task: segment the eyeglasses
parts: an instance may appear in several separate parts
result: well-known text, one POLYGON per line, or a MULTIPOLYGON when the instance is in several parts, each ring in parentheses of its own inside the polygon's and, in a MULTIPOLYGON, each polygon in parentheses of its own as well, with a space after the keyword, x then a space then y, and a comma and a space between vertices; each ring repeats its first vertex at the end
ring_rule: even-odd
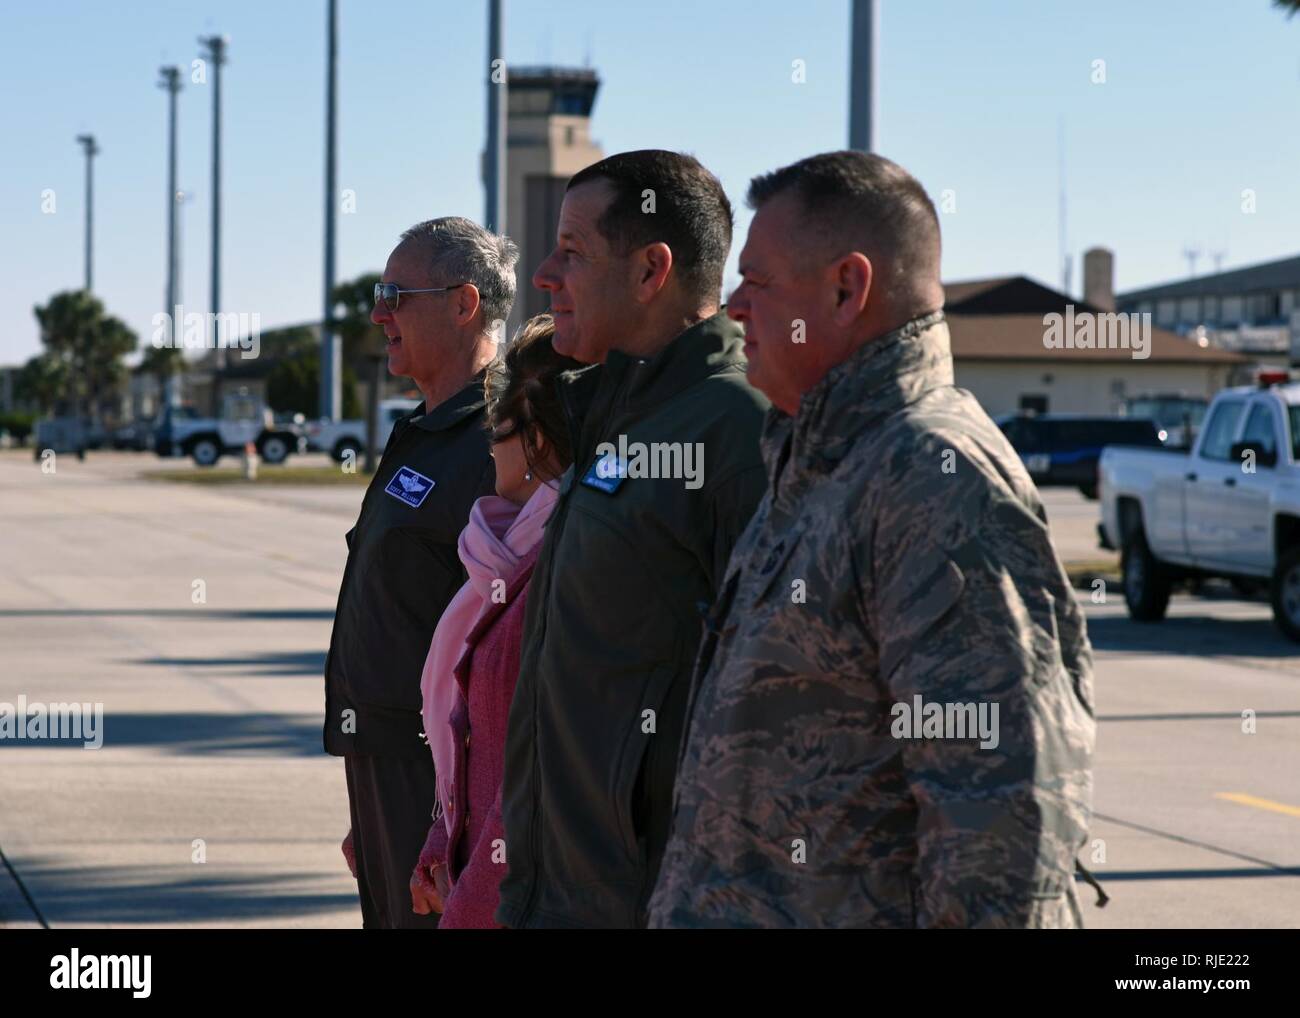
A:
POLYGON ((374 290, 374 304, 378 306, 381 302, 389 312, 395 312, 398 308, 401 294, 447 292, 466 285, 465 283, 457 284, 448 287, 417 289, 401 289, 394 283, 376 283, 374 290))

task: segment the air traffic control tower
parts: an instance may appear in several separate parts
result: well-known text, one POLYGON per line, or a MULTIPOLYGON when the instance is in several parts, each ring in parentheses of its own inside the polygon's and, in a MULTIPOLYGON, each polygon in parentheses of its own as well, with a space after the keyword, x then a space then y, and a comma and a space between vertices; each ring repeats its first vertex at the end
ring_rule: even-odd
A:
POLYGON ((590 117, 600 83, 595 70, 553 67, 509 67, 506 142, 506 232, 519 246, 516 300, 508 323, 507 336, 511 336, 524 319, 549 308, 549 295, 532 287, 532 273, 553 248, 560 207, 566 183, 573 174, 604 157, 602 151, 590 138, 590 117))

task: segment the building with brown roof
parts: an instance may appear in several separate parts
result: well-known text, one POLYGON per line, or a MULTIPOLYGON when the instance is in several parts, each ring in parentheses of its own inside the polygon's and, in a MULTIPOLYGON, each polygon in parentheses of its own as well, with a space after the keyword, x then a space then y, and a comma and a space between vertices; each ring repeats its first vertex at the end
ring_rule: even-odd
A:
MULTIPOLYGON (((1250 374, 1250 359, 1155 328, 1148 319, 1118 318, 1114 312, 1052 289, 1022 275, 945 284, 945 309, 948 317, 957 385, 972 391, 990 416, 1021 411, 1110 415, 1118 413, 1128 397, 1156 394, 1208 396, 1250 374)), ((1105 294, 1094 298, 1105 304, 1105 294)))

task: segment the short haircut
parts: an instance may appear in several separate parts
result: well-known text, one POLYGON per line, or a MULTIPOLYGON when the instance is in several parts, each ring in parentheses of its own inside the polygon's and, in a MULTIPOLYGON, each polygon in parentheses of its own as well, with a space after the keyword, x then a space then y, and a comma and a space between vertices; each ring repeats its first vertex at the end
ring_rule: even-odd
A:
POLYGON ((890 279, 883 280, 889 289, 911 295, 939 281, 941 243, 939 221, 934 205, 919 182, 903 168, 881 156, 855 151, 839 151, 815 155, 770 173, 752 178, 747 197, 748 204, 755 210, 780 193, 791 192, 800 200, 807 222, 809 236, 800 240, 806 245, 821 245, 828 257, 837 257, 855 250, 884 257, 891 268, 890 279))
POLYGON ((453 216, 422 221, 401 234, 401 241, 414 241, 424 244, 429 257, 428 268, 431 285, 471 283, 478 289, 483 317, 483 331, 489 332, 508 318, 514 300, 516 287, 515 266, 519 254, 517 246, 506 236, 492 233, 467 218, 453 216))
POLYGON ((566 192, 587 182, 606 180, 612 189, 612 200, 596 225, 600 233, 620 255, 659 241, 668 246, 685 291, 694 298, 716 300, 720 295, 723 273, 731 243, 733 223, 732 207, 719 180, 692 155, 660 150, 640 150, 612 155, 578 172, 568 181, 566 192), (642 211, 649 198, 652 191, 654 212, 642 211))
POLYGON ((573 454, 568 424, 556 382, 561 372, 582 369, 585 365, 553 350, 554 322, 551 314, 539 314, 525 322, 504 350, 504 356, 491 363, 485 376, 486 424, 493 432, 507 422, 520 433, 525 459, 531 469, 544 480, 555 480, 539 460, 537 438, 544 437, 560 474, 572 464, 573 454))

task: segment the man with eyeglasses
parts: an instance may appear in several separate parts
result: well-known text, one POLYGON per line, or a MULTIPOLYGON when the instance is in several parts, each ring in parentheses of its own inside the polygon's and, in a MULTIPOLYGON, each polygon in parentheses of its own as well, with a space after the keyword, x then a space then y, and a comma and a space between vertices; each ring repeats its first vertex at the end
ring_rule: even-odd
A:
POLYGON ((389 372, 412 378, 425 400, 395 424, 355 525, 346 538, 349 549, 325 671, 325 751, 344 758, 352 826, 342 848, 357 882, 365 928, 433 928, 439 916, 417 916, 412 910, 408 881, 427 834, 436 798, 434 766, 422 729, 420 677, 433 632, 449 601, 466 579, 456 545, 475 499, 495 491, 495 477, 484 425, 484 370, 497 354, 497 340, 514 299, 516 245, 464 218, 450 217, 420 223, 403 233, 376 288, 372 321, 384 329, 389 372))

